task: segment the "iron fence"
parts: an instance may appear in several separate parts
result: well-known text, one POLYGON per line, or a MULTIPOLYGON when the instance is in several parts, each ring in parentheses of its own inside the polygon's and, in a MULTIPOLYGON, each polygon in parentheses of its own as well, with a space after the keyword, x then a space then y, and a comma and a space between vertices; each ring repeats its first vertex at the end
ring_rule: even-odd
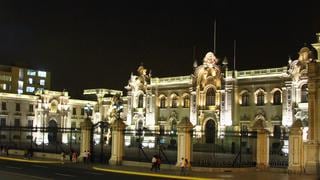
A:
POLYGON ((35 152, 60 153, 63 152, 67 153, 73 151, 79 152, 80 146, 80 129, 73 128, 43 127, 32 127, 18 126, 20 127, 12 126, 0 126, 0 145, 9 149, 27 150, 31 150, 35 152))

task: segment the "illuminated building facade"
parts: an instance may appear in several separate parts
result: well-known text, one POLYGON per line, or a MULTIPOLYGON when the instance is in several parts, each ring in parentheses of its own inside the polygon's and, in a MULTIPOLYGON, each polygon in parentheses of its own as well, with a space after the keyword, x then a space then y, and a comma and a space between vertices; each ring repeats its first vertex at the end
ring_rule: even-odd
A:
POLYGON ((0 65, 0 92, 14 93, 19 94, 33 94, 38 90, 50 89, 51 87, 51 73, 46 71, 29 69, 20 67, 0 65))
MULTIPOLYGON (((147 70, 141 65, 138 69, 138 75, 132 75, 127 86, 127 115, 126 122, 129 129, 135 130, 144 129, 164 131, 171 133, 175 133, 177 124, 184 118, 189 118, 194 127, 198 142, 209 143, 213 143, 218 139, 223 138, 225 132, 229 130, 234 131, 250 131, 255 123, 262 122, 272 134, 277 135, 288 131, 294 121, 300 119, 303 123, 305 133, 308 128, 308 92, 307 63, 313 60, 310 49, 303 47, 299 52, 299 58, 293 61, 290 59, 287 66, 277 68, 236 71, 228 71, 227 60, 222 61, 222 65, 218 65, 218 60, 212 52, 206 54, 201 65, 194 64, 194 71, 191 75, 172 77, 157 78, 147 74, 147 70)), ((155 139, 145 139, 144 143, 150 142, 155 139)), ((130 144, 127 138, 125 143, 130 144)))

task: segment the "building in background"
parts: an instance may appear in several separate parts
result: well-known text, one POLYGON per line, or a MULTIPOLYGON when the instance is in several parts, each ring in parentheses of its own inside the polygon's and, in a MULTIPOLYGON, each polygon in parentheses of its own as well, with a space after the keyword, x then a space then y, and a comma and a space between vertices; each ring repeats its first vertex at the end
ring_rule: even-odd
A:
POLYGON ((0 92, 14 93, 19 94, 33 94, 38 90, 49 90, 51 87, 51 76, 50 72, 25 68, 19 67, 14 66, 0 65, 0 92))
MULTIPOLYGON (((259 123, 263 123, 275 138, 279 143, 282 134, 287 133, 293 122, 299 119, 303 122, 305 138, 308 130, 308 89, 307 64, 311 61, 315 60, 310 49, 304 46, 298 53, 300 57, 293 61, 290 58, 287 66, 277 68, 259 69, 239 71, 228 69, 228 63, 226 59, 219 65, 218 60, 212 52, 208 52, 203 59, 202 64, 198 66, 196 61, 194 64, 194 70, 191 75, 159 78, 147 74, 147 70, 142 66, 138 68, 137 75, 132 75, 127 86, 127 116, 126 121, 128 129, 146 132, 155 130, 164 133, 171 133, 175 134, 177 131, 177 125, 182 119, 186 118, 190 120, 194 127, 194 141, 204 143, 209 143, 214 144, 223 140, 228 141, 225 137, 225 133, 229 131, 234 131, 241 132, 252 131, 254 126, 259 123)), ((156 139, 151 137, 146 137, 143 142, 147 147, 150 143, 154 143, 156 139)), ((126 145, 133 141, 129 139, 133 137, 126 137, 126 145)), ((229 139, 230 143, 235 140, 229 139)), ((280 142, 284 144, 288 142, 280 142)))

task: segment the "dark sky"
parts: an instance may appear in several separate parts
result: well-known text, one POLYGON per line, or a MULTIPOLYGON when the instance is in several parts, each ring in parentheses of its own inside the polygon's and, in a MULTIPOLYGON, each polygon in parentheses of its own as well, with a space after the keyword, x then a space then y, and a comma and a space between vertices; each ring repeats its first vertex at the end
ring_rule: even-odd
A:
POLYGON ((320 32, 320 17, 317 6, 316 1, 301 1, 295 4, 278 4, 282 1, 233 1, 229 0, 211 1, 192 0, 188 2, 179 0, 163 1, 150 0, 146 1, 133 0, 127 1, 89 1, 85 3, 78 1, 65 0, 45 1, 26 1, 2 0, 0 4, 0 54, 1 64, 12 64, 47 70, 52 73, 52 89, 60 91, 64 89, 68 90, 72 97, 79 97, 85 88, 109 88, 123 90, 132 72, 136 73, 137 68, 142 61, 147 69, 152 69, 152 75, 160 77, 192 74, 193 50, 196 46, 195 56, 200 64, 206 52, 213 50, 213 21, 217 19, 217 51, 216 56, 222 60, 225 55, 229 60, 229 65, 233 68, 233 40, 237 39, 237 58, 236 69, 240 70, 258 68, 285 66, 289 56, 296 59, 298 50, 305 44, 309 45, 316 40, 315 32, 320 32))

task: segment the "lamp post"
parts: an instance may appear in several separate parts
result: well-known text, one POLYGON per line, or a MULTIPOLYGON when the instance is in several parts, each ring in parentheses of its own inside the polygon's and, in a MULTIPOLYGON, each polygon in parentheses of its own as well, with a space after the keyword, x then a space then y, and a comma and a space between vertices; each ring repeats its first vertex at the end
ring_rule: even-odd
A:
POLYGON ((111 116, 112 116, 113 121, 111 125, 112 129, 112 148, 111 157, 109 161, 109 164, 112 165, 120 165, 122 162, 122 160, 124 152, 124 134, 123 130, 124 130, 126 125, 123 122, 120 116, 121 111, 122 113, 123 108, 122 101, 120 97, 121 96, 120 94, 116 94, 113 98, 112 102, 113 102, 112 106, 113 108, 113 112, 111 116))
POLYGON ((93 125, 91 121, 92 114, 93 110, 93 107, 88 103, 84 108, 85 114, 86 112, 86 117, 83 123, 79 125, 81 126, 82 139, 81 142, 82 142, 81 149, 80 147, 81 153, 79 154, 81 154, 90 149, 90 152, 92 152, 91 161, 92 161, 94 156, 93 155, 93 145, 92 140, 93 136, 92 130, 93 132, 93 125))

